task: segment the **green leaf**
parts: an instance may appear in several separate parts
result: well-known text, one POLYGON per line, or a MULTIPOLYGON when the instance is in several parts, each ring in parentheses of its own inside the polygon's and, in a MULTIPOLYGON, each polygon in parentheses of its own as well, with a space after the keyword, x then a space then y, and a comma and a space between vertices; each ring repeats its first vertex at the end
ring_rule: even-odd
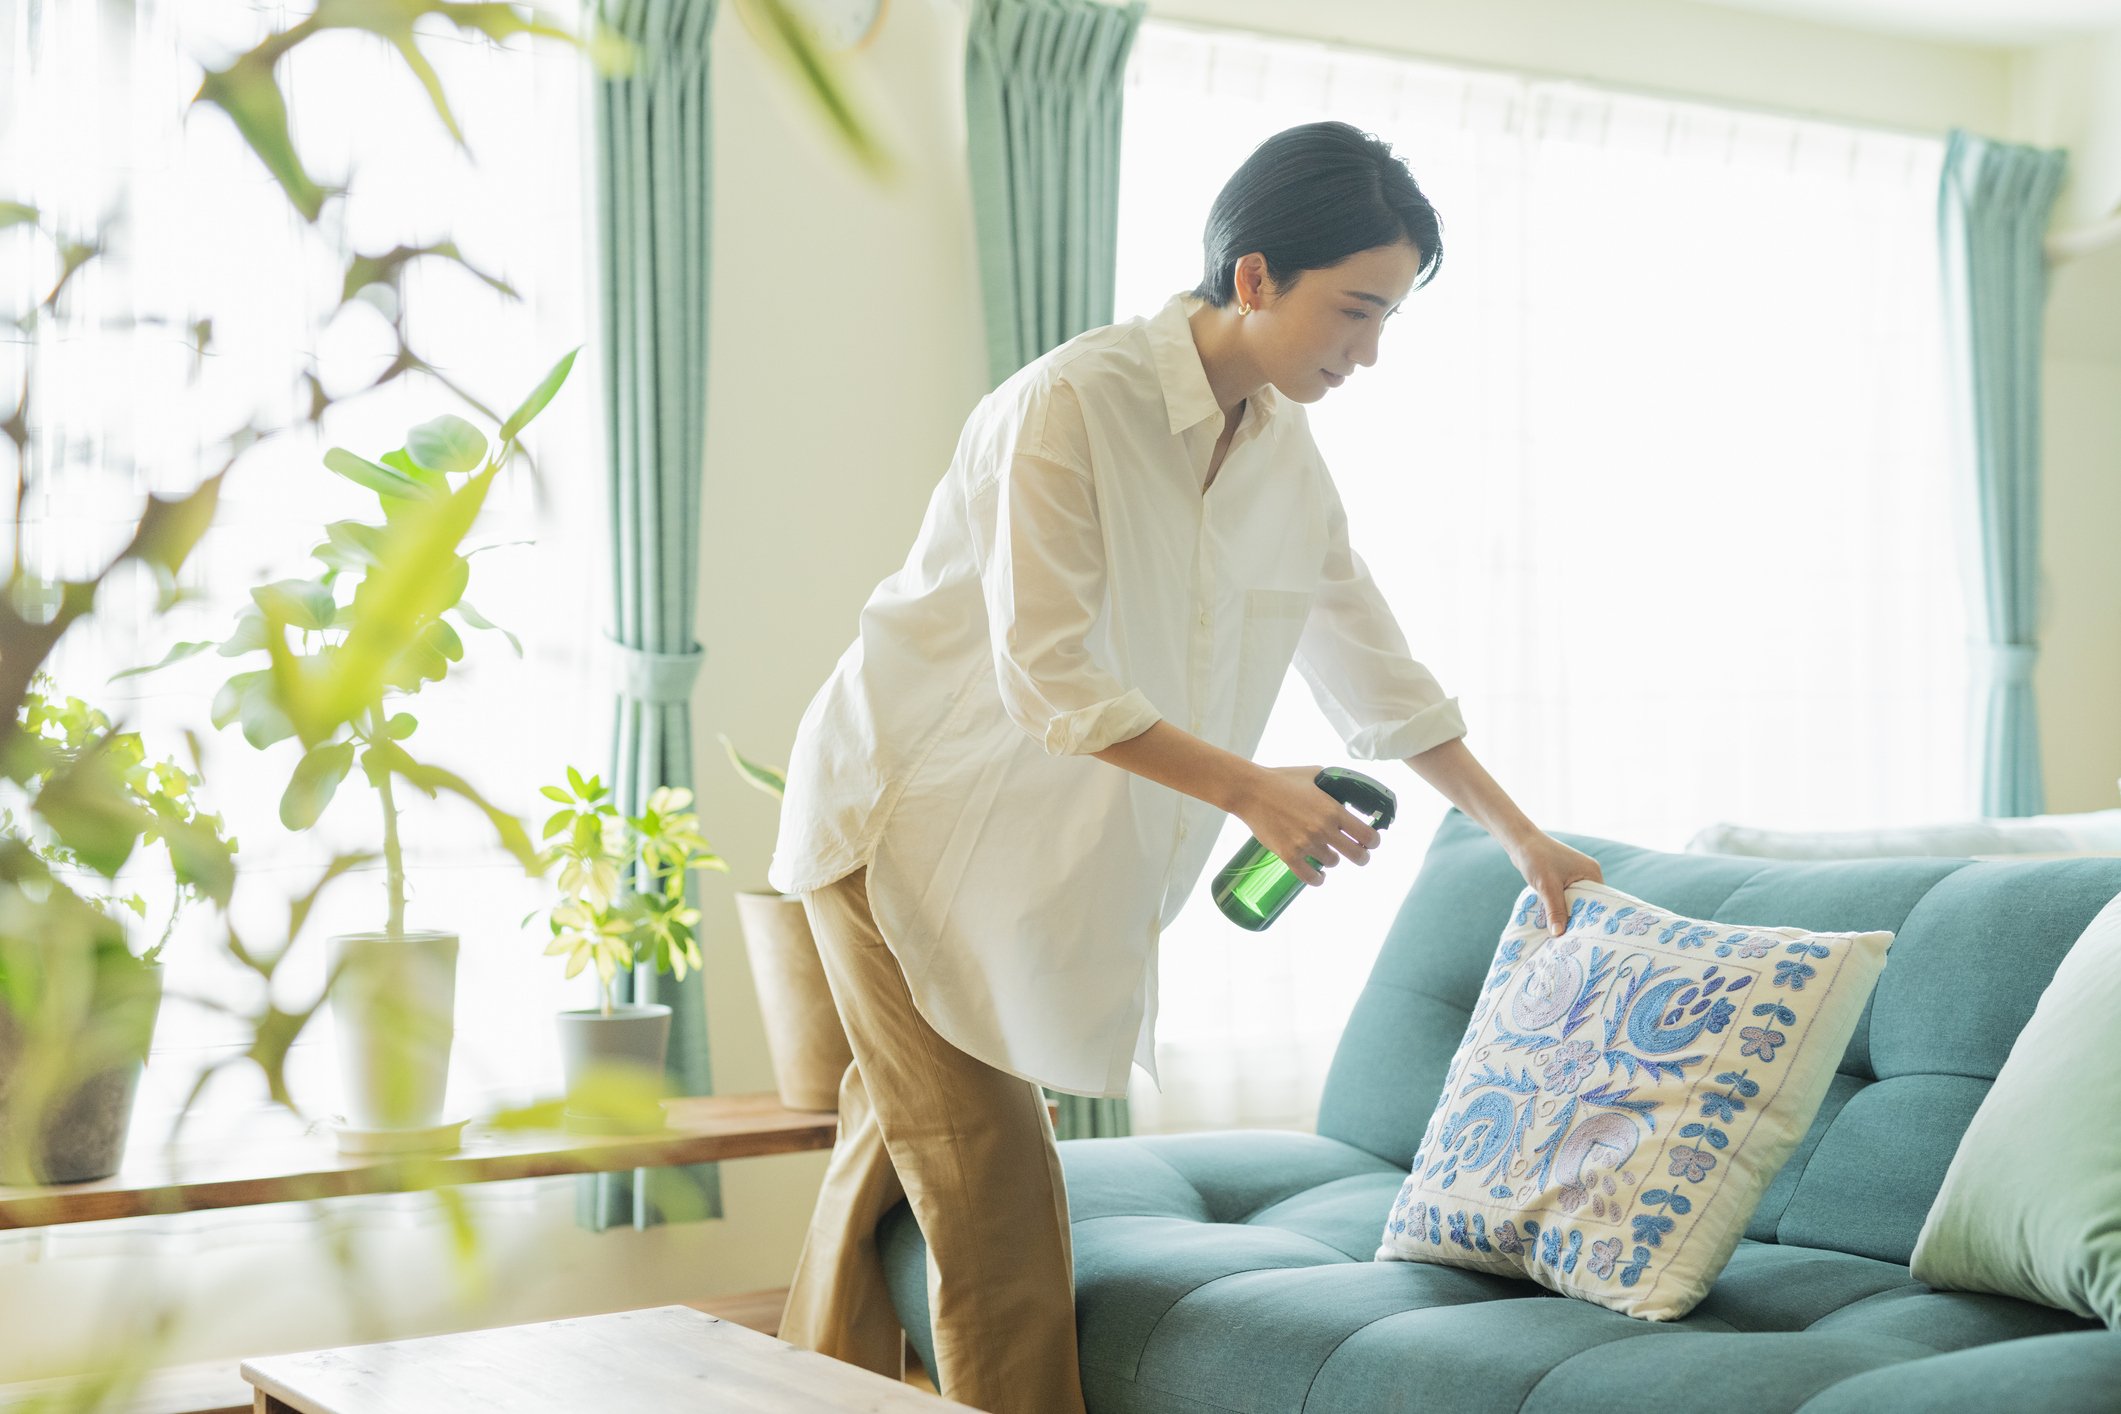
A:
POLYGON ((217 692, 210 706, 210 719, 215 729, 223 729, 241 715, 244 695, 256 683, 261 683, 270 678, 269 670, 262 669, 238 674, 228 679, 217 692))
POLYGON ((255 603, 247 606, 239 613, 235 632, 220 645, 217 652, 222 657, 236 657, 246 653, 263 650, 266 645, 265 617, 255 603))
POLYGON ((385 454, 380 459, 384 465, 402 472, 416 482, 438 493, 444 493, 449 489, 447 478, 439 472, 431 470, 414 460, 405 449, 400 448, 385 454))
POLYGON ((244 736, 253 746, 261 748, 294 734, 294 727, 276 700, 271 669, 262 669, 233 675, 217 693, 211 708, 211 720, 217 729, 224 728, 232 722, 240 722, 244 736))
POLYGON ((327 191, 312 180, 304 169, 290 134, 286 104, 273 72, 281 55, 300 40, 280 30, 221 70, 208 70, 193 102, 220 106, 308 222, 316 221, 327 191))
POLYGON ((126 678, 153 672, 216 646, 212 641, 189 641, 176 643, 158 663, 126 669, 112 675, 108 681, 114 682, 126 678))
POLYGON ((406 500, 429 495, 429 489, 413 477, 399 470, 368 461, 343 448, 333 447, 326 451, 323 459, 326 467, 389 500, 406 500))
POLYGON ((462 639, 446 621, 437 619, 428 626, 423 636, 449 662, 458 662, 462 660, 464 652, 462 639))
POLYGON ((568 783, 578 795, 587 796, 590 792, 590 788, 577 769, 570 765, 566 768, 568 783))
POLYGON ((558 787, 549 785, 540 788, 540 793, 549 799, 564 804, 572 804, 572 797, 558 787))
POLYGON ((791 0, 737 0, 741 4, 752 4, 755 13, 763 12, 769 54, 793 76, 822 115, 846 151, 874 177, 883 178, 894 175, 894 165, 875 138, 869 121, 861 114, 840 73, 836 57, 825 51, 791 0))
POLYGON ((540 835, 541 840, 549 840, 568 827, 575 817, 575 812, 571 809, 563 809, 554 813, 546 820, 540 835))
POLYGON ((307 630, 323 630, 332 627, 337 611, 335 599, 329 586, 312 581, 287 579, 252 589, 251 596, 262 611, 295 627, 307 630))
POLYGON ((561 359, 501 427, 499 437, 504 444, 514 441, 520 433, 548 404, 567 378, 581 345, 561 359))
POLYGON ((403 740, 409 737, 417 727, 417 720, 410 712, 400 712, 389 716, 385 726, 386 734, 393 740, 403 740))
POLYGON ((240 716, 242 733, 251 746, 261 749, 295 735, 295 726, 275 700, 275 694, 269 670, 266 675, 267 682, 244 694, 240 716))
POLYGON ((355 751, 354 742, 341 741, 318 745, 307 751, 296 767, 280 803, 280 819, 289 830, 304 830, 314 825, 351 768, 355 751))
POLYGON ((484 434, 466 420, 453 414, 443 414, 412 429, 407 438, 405 452, 420 466, 441 474, 468 473, 485 461, 489 449, 484 434))
POLYGON ((453 555, 444 568, 441 577, 442 581, 437 599, 436 614, 458 605, 468 584, 470 568, 468 559, 460 555, 453 555))
POLYGON ((499 632, 506 638, 519 658, 523 656, 523 649, 519 638, 512 632, 490 621, 467 601, 460 600, 454 607, 456 613, 469 627, 499 632))
POLYGON ((313 552, 318 558, 334 568, 342 569, 371 566, 377 562, 378 548, 384 533, 382 528, 351 520, 340 520, 326 526, 327 544, 319 547, 313 552))
POLYGON ((10 200, 0 200, 0 231, 18 224, 34 224, 39 218, 39 211, 33 206, 10 200))
POLYGON ((389 503, 399 508, 378 545, 378 563, 361 581, 346 617, 347 637, 325 657, 320 671, 291 682, 286 700, 310 743, 328 738, 337 727, 370 710, 396 676, 399 656, 415 642, 419 629, 446 608, 450 564, 462 558, 456 551, 483 504, 497 468, 488 467, 445 496, 389 503))
POLYGON ((717 734, 730 759, 742 777, 757 788, 781 800, 785 795, 785 777, 781 774, 750 761, 739 753, 726 734, 717 734))
POLYGON ((36 794, 35 810, 51 827, 61 843, 83 864, 108 878, 115 875, 132 853, 142 834, 154 825, 153 817, 134 803, 126 791, 120 770, 105 747, 100 745, 60 767, 36 794))

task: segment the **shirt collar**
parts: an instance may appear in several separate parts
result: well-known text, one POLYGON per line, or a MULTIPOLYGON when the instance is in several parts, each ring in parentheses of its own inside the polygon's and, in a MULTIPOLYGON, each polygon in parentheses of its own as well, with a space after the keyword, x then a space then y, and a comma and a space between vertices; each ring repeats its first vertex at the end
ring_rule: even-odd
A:
MULTIPOLYGON (((1170 430, 1174 435, 1221 413, 1192 335, 1189 317, 1206 302, 1188 290, 1174 295, 1146 325, 1155 367, 1162 386, 1170 430)), ((1282 403, 1282 395, 1269 383, 1251 397, 1262 419, 1271 417, 1282 403)))

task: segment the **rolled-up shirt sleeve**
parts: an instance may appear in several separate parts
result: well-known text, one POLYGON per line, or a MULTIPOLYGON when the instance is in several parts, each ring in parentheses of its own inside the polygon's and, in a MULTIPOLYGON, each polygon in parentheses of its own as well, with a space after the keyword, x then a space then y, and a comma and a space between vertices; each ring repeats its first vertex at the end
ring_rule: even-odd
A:
POLYGON ((1405 759, 1467 734, 1456 699, 1448 697, 1430 671, 1411 656, 1403 632, 1365 564, 1350 544, 1346 514, 1329 476, 1320 473, 1328 508, 1327 549, 1320 582, 1298 643, 1294 662, 1324 713, 1355 759, 1405 759))
POLYGON ((997 471, 973 492, 972 516, 995 671, 1002 702, 1009 716, 1051 754, 1091 754, 1146 731, 1160 715, 1144 694, 1125 685, 1090 652, 1088 639, 1104 603, 1106 583, 1105 551, 1093 476, 1046 426, 1081 420, 1072 389, 1059 383, 1041 424, 1016 444, 997 471))

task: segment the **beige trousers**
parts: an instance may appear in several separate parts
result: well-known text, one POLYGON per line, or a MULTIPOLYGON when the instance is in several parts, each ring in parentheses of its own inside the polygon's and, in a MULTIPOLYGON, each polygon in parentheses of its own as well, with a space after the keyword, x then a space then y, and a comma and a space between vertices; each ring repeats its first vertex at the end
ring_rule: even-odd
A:
POLYGON ((902 1332, 890 1302, 876 1239, 877 1221, 904 1196, 928 1245, 927 1279, 939 1392, 947 1398, 1000 1414, 1082 1414, 1067 1196, 1051 1123, 1040 1086, 983 1063, 950 1045, 919 1014, 901 968, 877 929, 869 908, 865 868, 804 897, 804 905, 853 1056, 839 1091, 839 1131, 791 1286, 778 1336, 784 1340, 898 1379, 903 1375, 902 1332))

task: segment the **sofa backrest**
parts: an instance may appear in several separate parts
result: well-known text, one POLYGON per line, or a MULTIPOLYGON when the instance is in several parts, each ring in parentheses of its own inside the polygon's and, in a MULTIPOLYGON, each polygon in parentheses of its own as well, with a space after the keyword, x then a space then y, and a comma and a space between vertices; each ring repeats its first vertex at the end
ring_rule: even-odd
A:
MULTIPOLYGON (((2106 902, 2121 891, 2121 858, 1985 862, 1936 858, 1801 862, 1658 852, 1584 836, 1557 836, 1599 860, 1608 885, 1665 909, 1712 922, 1834 931, 1887 930, 1897 935, 1885 968, 1812 1128, 1763 1197, 1746 1236, 1906 1263, 1960 1138, 2063 956, 2106 902)), ((1384 943, 1338 1047, 1322 1097, 1317 1131, 1406 1166, 1412 1159, 1523 881, 1496 842, 1455 809, 1446 817, 1384 943)))

